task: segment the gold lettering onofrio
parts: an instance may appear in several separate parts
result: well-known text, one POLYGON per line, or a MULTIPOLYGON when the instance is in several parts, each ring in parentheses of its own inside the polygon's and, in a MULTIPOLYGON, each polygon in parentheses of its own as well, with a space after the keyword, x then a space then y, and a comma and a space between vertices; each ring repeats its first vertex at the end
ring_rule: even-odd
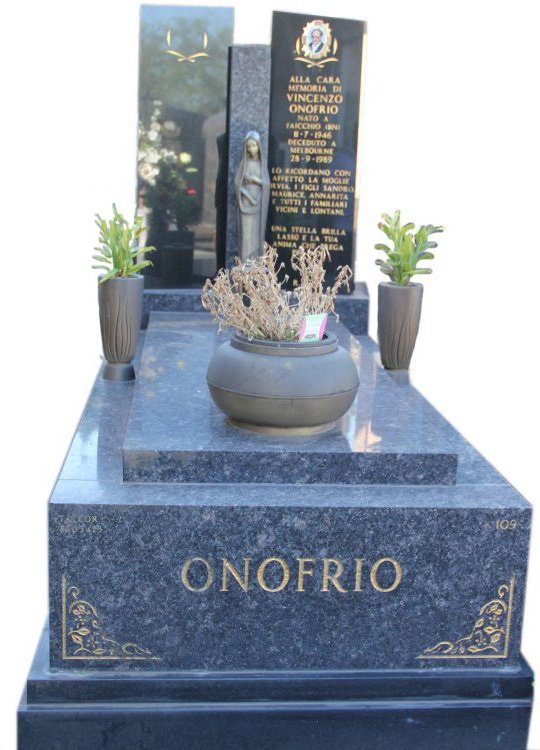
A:
POLYGON ((355 584, 354 591, 358 592, 362 591, 362 578, 363 566, 364 558, 356 558, 355 563, 356 563, 355 572, 355 584))
POLYGON ((329 586, 330 582, 340 593, 346 593, 346 589, 342 585, 339 580, 344 571, 344 566, 340 560, 329 558, 323 558, 323 577, 322 592, 329 592, 329 586), (335 568, 334 572, 330 572, 330 565, 335 568))
POLYGON ((277 593, 289 588, 295 592, 306 593, 306 578, 311 578, 307 590, 311 593, 317 592, 347 594, 362 593, 368 588, 382 594, 389 594, 397 590, 403 581, 404 571, 402 564, 392 557, 384 557, 372 562, 367 557, 357 557, 347 560, 342 560, 336 557, 317 558, 313 557, 299 557, 290 562, 279 556, 266 557, 260 563, 248 557, 242 558, 242 563, 224 557, 215 562, 201 556, 186 559, 181 568, 181 582, 187 591, 197 593, 208 591, 215 583, 222 593, 241 590, 247 592, 254 587, 271 594, 277 593))
POLYGON ((308 569, 305 567, 306 563, 315 564, 315 559, 311 558, 297 558, 298 566, 298 578, 297 589, 295 589, 299 592, 305 592, 304 583, 304 577, 308 575, 313 577, 314 573, 314 568, 308 569))

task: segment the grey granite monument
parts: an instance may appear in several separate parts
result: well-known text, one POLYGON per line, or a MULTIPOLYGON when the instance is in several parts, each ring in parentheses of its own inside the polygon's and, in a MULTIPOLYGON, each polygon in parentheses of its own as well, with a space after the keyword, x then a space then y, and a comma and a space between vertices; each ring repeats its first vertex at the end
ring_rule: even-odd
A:
MULTIPOLYGON (((531 505, 429 404, 402 373, 384 372, 375 343, 367 336, 368 296, 358 283, 354 295, 337 298, 340 321, 330 327, 356 364, 360 384, 357 399, 332 431, 320 435, 288 437, 245 433, 230 426, 209 397, 205 376, 212 354, 223 338, 201 306, 200 289, 151 289, 146 292, 134 383, 103 381, 99 373, 49 502, 49 614, 19 709, 19 750, 179 750, 361 750, 525 750, 531 710, 533 674, 520 653, 531 517, 531 505)), ((220 173, 220 185, 227 183, 226 263, 238 253, 234 175, 241 189, 249 169, 240 167, 246 134, 256 129, 261 157, 268 148, 270 52, 265 46, 233 46, 230 51, 227 137, 218 141, 229 166, 220 173)), ((291 25, 279 43, 295 65, 313 73, 360 49, 342 20, 289 17, 291 25)), ((194 121, 209 150, 223 122, 221 103, 194 121)), ((216 152, 194 150, 205 181, 215 178, 216 152)), ((178 55, 183 73, 198 65, 160 29, 159 42, 178 55)), ((210 223, 213 196, 202 190, 199 215, 210 223)), ((186 120, 171 119, 171 139, 191 120, 183 110, 186 120)), ((220 227, 225 223, 225 206, 218 201, 220 227)), ((231 17, 227 12, 223 39, 229 36, 231 17)), ((177 16, 173 6, 156 14, 177 16)), ((205 24, 212 21, 204 8, 199 14, 205 24)), ((198 225, 199 242, 208 230, 198 225)))
POLYGON ((188 670, 318 669, 429 669, 456 661, 463 670, 518 665, 530 524, 530 506, 450 426, 411 385, 397 383, 377 364, 375 347, 369 339, 353 337, 342 324, 336 327, 341 342, 359 363, 359 397, 336 431, 309 438, 274 438, 232 429, 209 398, 204 377, 217 340, 213 323, 207 315, 152 314, 134 387, 126 395, 125 413, 115 424, 109 418, 108 400, 117 397, 98 384, 85 418, 97 426, 98 444, 70 453, 50 503, 50 662, 56 669, 165 669, 188 670), (102 632, 118 644, 133 643, 118 666, 118 647, 103 653, 102 632), (99 614, 99 629, 91 629, 79 601, 89 602, 99 614), (501 526, 504 520, 516 526, 506 535, 501 526), (487 605, 489 611, 479 627, 480 611, 487 605))
POLYGON ((375 750, 453 748, 525 750, 531 706, 531 673, 520 652, 531 512, 528 502, 455 431, 406 379, 392 376, 381 368, 375 343, 365 336, 355 336, 340 322, 334 330, 357 364, 360 383, 358 399, 334 432, 305 439, 247 434, 230 427, 209 398, 203 374, 220 339, 207 313, 153 313, 138 355, 136 384, 106 382, 98 378, 49 503, 50 618, 19 711, 20 750, 68 748, 74 735, 81 750, 117 749, 174 750, 180 741, 195 750, 292 746, 300 750, 357 749, 359 735, 375 750))

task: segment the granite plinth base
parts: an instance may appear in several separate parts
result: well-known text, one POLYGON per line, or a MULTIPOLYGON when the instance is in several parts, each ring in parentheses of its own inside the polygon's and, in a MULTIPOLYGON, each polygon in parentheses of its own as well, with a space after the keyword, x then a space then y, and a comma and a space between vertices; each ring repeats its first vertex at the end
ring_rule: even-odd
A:
POLYGON ((52 672, 48 670, 47 634, 43 635, 19 711, 19 750, 134 750, 176 750, 182 746, 191 750, 321 750, 434 750, 454 750, 461 747, 470 750, 525 750, 532 704, 532 673, 523 658, 515 669, 499 668, 482 671, 444 670, 300 672, 242 672, 214 673, 180 672, 140 674, 52 672))

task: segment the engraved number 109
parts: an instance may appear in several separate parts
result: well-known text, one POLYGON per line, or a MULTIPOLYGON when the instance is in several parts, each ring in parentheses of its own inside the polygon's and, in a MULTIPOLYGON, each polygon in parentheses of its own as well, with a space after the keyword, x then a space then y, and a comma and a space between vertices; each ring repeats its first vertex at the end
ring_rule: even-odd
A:
POLYGON ((496 528, 500 530, 515 530, 517 527, 517 521, 514 519, 497 519, 496 524, 496 528))

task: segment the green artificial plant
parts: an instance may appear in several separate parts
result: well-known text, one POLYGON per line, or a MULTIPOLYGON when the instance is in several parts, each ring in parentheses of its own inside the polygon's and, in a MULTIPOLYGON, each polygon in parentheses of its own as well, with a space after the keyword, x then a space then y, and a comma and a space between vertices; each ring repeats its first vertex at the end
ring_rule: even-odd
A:
POLYGON ((392 282, 398 285, 407 286, 414 274, 429 274, 433 271, 429 268, 418 268, 417 263, 423 260, 432 260, 434 256, 431 250, 437 247, 437 243, 429 239, 432 234, 443 232, 444 228, 440 226, 423 225, 413 234, 415 226, 412 222, 401 226, 400 210, 397 210, 392 217, 388 214, 382 214, 383 221, 377 225, 386 235, 393 244, 393 249, 382 243, 375 244, 375 249, 384 251, 387 255, 386 260, 379 259, 375 261, 385 275, 389 276, 392 282))
POLYGON ((132 226, 117 209, 113 203, 113 218, 107 221, 96 214, 95 222, 100 231, 99 240, 100 245, 94 248, 98 253, 92 257, 100 263, 92 268, 105 271, 104 275, 100 277, 99 284, 111 278, 120 277, 131 277, 137 275, 142 268, 152 265, 151 261, 145 260, 137 261, 137 255, 142 257, 147 253, 153 251, 155 247, 138 247, 136 242, 145 230, 142 216, 135 216, 132 226))

